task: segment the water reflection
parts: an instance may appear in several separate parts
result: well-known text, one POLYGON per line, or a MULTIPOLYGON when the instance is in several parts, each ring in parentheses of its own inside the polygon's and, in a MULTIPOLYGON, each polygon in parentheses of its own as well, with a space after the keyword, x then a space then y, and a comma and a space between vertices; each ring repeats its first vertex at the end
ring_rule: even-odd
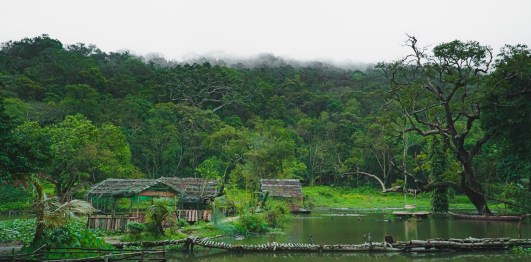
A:
POLYGON ((285 252, 271 253, 241 253, 223 252, 219 253, 197 252, 194 254, 174 254, 168 257, 168 261, 209 262, 233 261, 248 262, 256 262, 287 261, 317 261, 321 262, 334 261, 359 261, 361 262, 379 260, 377 261, 391 261, 395 262, 406 261, 412 261, 416 262, 427 261, 479 261, 491 260, 492 261, 519 261, 526 260, 527 257, 521 257, 503 252, 474 252, 458 253, 454 252, 444 253, 426 253, 416 254, 394 253, 325 253, 321 254, 317 253, 300 253, 296 252, 290 253, 285 252))
MULTIPOLYGON (((309 243, 309 236, 312 235, 315 244, 357 244, 365 242, 363 235, 370 233, 373 241, 382 241, 386 235, 393 236, 394 240, 402 240, 440 238, 459 238, 474 237, 478 238, 495 237, 505 237, 518 238, 517 222, 489 221, 480 221, 456 219, 438 216, 422 220, 418 222, 405 219, 400 219, 390 222, 384 222, 384 214, 369 214, 360 221, 355 217, 335 217, 334 219, 318 214, 303 215, 303 217, 322 217, 322 219, 295 219, 291 227, 287 229, 285 234, 249 236, 244 241, 237 241, 232 238, 226 241, 231 243, 262 244, 269 242, 286 242, 309 243)), ((531 238, 531 226, 528 220, 522 223, 522 238, 531 238)))
POLYGON ((19 219, 33 218, 35 217, 34 215, 30 215, 21 213, 11 214, 7 214, 3 213, 5 214, 0 214, 0 221, 6 221, 10 220, 19 219))
MULTIPOLYGON (((518 238, 517 222, 478 221, 453 219, 442 216, 437 216, 419 221, 411 221, 407 219, 400 219, 387 223, 383 214, 367 214, 359 222, 357 217, 341 216, 335 216, 333 220, 328 214, 313 213, 308 215, 302 215, 296 219, 284 234, 246 236, 245 240, 235 240, 233 236, 222 240, 228 243, 253 245, 264 244, 268 242, 285 242, 308 243, 312 234, 314 244, 359 244, 365 242, 363 235, 370 233, 373 241, 382 241, 386 235, 393 236, 394 240, 427 239, 433 238, 502 237, 518 238)), ((283 261, 323 261, 372 261, 376 259, 380 261, 447 261, 451 260, 464 261, 483 261, 487 260, 498 261, 522 261, 522 258, 506 252, 430 253, 409 254, 395 253, 287 253, 283 252, 275 253, 230 253, 223 251, 214 250, 207 252, 197 252, 193 255, 173 254, 175 261, 193 261, 197 260, 219 262, 223 261, 256 262, 271 262, 279 259, 283 261)), ((528 220, 522 223, 522 238, 531 238, 531 226, 528 220)))

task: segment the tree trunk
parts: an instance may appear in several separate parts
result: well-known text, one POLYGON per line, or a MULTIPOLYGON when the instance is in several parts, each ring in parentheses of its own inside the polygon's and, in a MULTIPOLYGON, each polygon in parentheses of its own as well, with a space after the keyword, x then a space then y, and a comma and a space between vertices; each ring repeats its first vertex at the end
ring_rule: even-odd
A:
MULTIPOLYGON (((40 222, 38 218, 37 220, 36 225, 36 230, 32 243, 32 245, 35 245, 39 243, 42 238, 44 234, 44 223, 40 222)), ((39 210, 38 212, 40 212, 39 210)), ((39 215, 38 216, 39 218, 39 215)))
POLYGON ((483 195, 477 193, 467 187, 466 186, 463 190, 469 199, 476 208, 479 214, 492 214, 490 210, 487 205, 486 201, 483 195))
POLYGON ((492 214, 486 202, 485 197, 482 195, 483 193, 482 185, 477 182, 476 177, 472 171, 472 167, 471 162, 462 161, 463 172, 461 175, 465 177, 469 184, 469 187, 464 184, 461 185, 463 191, 467 196, 476 208, 479 214, 492 214))

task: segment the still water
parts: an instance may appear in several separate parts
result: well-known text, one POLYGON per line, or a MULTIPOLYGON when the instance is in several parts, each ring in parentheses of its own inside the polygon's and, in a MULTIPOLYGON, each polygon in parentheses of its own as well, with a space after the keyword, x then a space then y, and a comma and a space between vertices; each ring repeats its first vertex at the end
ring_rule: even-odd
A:
POLYGON ((22 219, 31 218, 35 216, 24 214, 0 214, 0 221, 4 221, 18 219, 22 219))
MULTIPOLYGON (((310 243, 310 235, 313 235, 313 244, 360 244, 365 242, 364 237, 370 233, 372 241, 383 242, 384 236, 389 235, 396 241, 416 239, 445 238, 459 238, 474 237, 478 238, 493 237, 505 237, 518 238, 517 222, 504 222, 461 220, 443 217, 431 217, 418 222, 401 219, 386 223, 384 214, 362 214, 360 222, 357 217, 347 216, 331 216, 325 213, 314 213, 307 215, 298 215, 284 234, 249 236, 239 241, 232 237, 222 240, 228 243, 237 244, 263 244, 269 242, 285 242, 310 243)), ((390 253, 327 253, 323 254, 309 253, 249 253, 239 254, 216 250, 208 251, 197 250, 193 255, 175 253, 171 255, 171 261, 207 261, 212 262, 237 261, 241 262, 306 261, 316 261, 320 262, 335 261, 429 261, 483 261, 487 260, 496 261, 523 261, 531 258, 517 256, 507 252, 425 253, 414 254, 390 253)), ((522 223, 522 238, 531 238, 531 225, 528 220, 522 223)))

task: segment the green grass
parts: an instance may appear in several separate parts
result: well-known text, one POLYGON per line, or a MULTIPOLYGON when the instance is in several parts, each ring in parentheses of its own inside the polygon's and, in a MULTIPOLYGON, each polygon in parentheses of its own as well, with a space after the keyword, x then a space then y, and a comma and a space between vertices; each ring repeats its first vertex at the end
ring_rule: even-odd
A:
POLYGON ((182 232, 188 235, 197 236, 204 238, 207 237, 211 237, 222 234, 227 233, 217 228, 211 223, 207 223, 203 221, 201 221, 196 223, 196 224, 192 226, 188 226, 183 228, 182 232))
POLYGON ((140 234, 134 234, 126 233, 121 236, 120 240, 124 242, 147 241, 156 241, 174 239, 174 240, 186 238, 189 236, 195 236, 203 238, 208 237, 224 234, 225 232, 215 227, 212 223, 208 223, 201 221, 193 225, 188 225, 182 228, 174 227, 165 229, 165 236, 161 236, 160 234, 155 234, 151 232, 144 232, 140 234))
MULTIPOLYGON (((303 194, 310 203, 315 207, 335 207, 361 209, 382 208, 403 208, 405 204, 404 194, 395 192, 383 193, 381 191, 367 187, 356 188, 342 187, 315 186, 313 187, 303 187, 303 194)), ((456 195, 450 194, 450 208, 474 208, 468 198, 463 195, 456 195)), ((426 193, 417 195, 416 200, 417 209, 430 209, 430 194, 426 193)), ((415 199, 414 195, 407 194, 407 204, 415 204, 415 199)), ((305 202, 305 206, 309 204, 305 202)))

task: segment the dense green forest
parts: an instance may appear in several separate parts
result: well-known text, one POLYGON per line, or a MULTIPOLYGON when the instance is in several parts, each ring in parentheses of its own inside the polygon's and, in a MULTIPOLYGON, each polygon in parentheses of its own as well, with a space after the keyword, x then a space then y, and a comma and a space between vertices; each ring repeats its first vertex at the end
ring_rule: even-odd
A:
POLYGON ((492 49, 475 42, 451 41, 427 50, 419 47, 415 38, 410 37, 405 48, 410 48, 412 55, 394 63, 384 63, 362 70, 349 70, 318 62, 293 66, 274 56, 251 65, 239 64, 218 66, 216 61, 191 64, 182 64, 161 59, 148 60, 127 53, 104 53, 95 46, 82 44, 64 45, 58 40, 42 36, 3 43, 0 50, 0 154, 2 193, 11 197, 27 176, 37 176, 53 187, 56 196, 65 197, 76 188, 96 183, 108 178, 157 178, 164 176, 213 178, 243 189, 255 190, 261 178, 300 178, 305 185, 372 187, 384 191, 410 189, 429 191, 441 211, 447 210, 449 190, 467 195, 480 213, 490 213, 486 201, 500 200, 517 212, 531 208, 531 132, 531 53, 527 46, 506 46, 493 58, 492 49))

